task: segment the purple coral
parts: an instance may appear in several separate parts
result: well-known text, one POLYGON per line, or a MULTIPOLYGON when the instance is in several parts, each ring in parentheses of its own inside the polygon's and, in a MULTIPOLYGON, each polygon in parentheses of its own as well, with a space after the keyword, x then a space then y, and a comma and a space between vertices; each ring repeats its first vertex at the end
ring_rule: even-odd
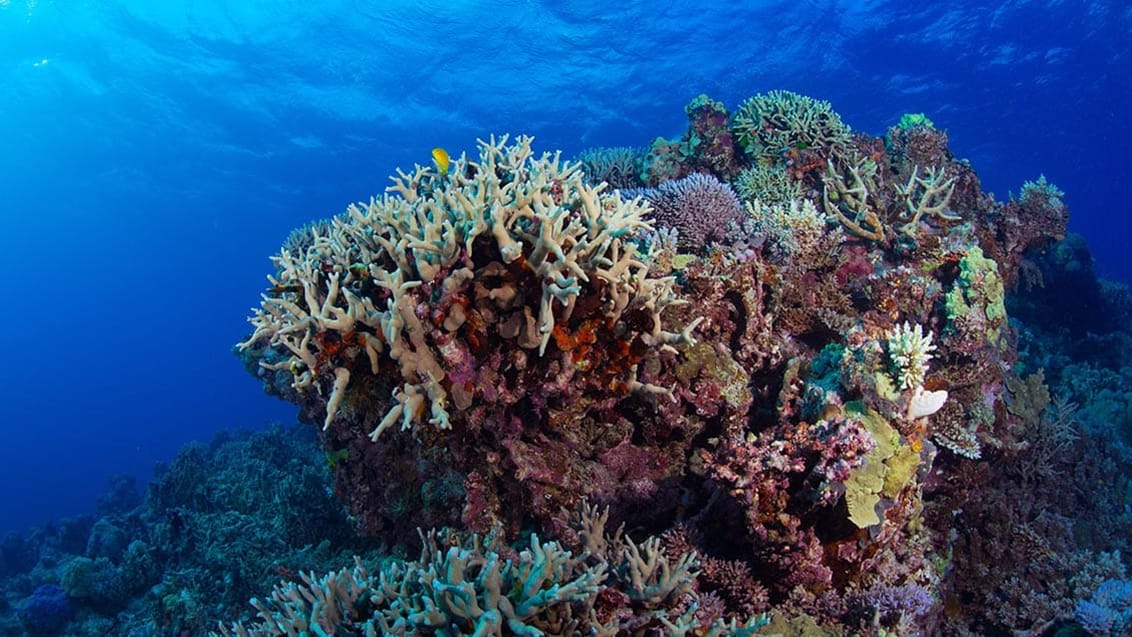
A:
POLYGON ((1075 618, 1084 630, 1091 635, 1105 635, 1126 634, 1132 626, 1132 581, 1110 579, 1100 585, 1089 600, 1079 600, 1075 609, 1075 618))
POLYGON ((930 612, 935 602, 932 594, 923 586, 913 583, 906 583, 898 586, 884 584, 871 587, 854 598, 853 602, 870 618, 874 617, 886 625, 897 625, 923 616, 930 612))
POLYGON ((654 208, 654 220, 660 225, 675 228, 678 232, 678 243, 681 249, 701 254, 710 243, 735 243, 735 234, 741 230, 743 220, 748 216, 735 192, 730 186, 707 174, 696 173, 680 179, 662 183, 656 188, 643 191, 644 196, 654 208))
POLYGON ((57 633, 70 618, 73 613, 73 608, 67 595, 60 586, 53 584, 45 584, 37 587, 32 594, 19 606, 18 615, 25 629, 32 635, 44 635, 57 633))

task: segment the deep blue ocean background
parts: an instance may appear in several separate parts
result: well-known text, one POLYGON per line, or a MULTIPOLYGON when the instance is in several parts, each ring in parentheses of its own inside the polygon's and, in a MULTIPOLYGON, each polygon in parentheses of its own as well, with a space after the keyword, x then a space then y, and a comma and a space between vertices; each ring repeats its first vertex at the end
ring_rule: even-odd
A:
POLYGON ((248 330, 244 319, 258 300, 273 254, 292 228, 383 191, 395 167, 427 162, 433 145, 457 154, 491 133, 532 133, 538 150, 562 149, 569 155, 593 146, 645 146, 656 136, 677 136, 687 125, 682 107, 702 92, 734 108, 747 96, 782 88, 830 101, 850 127, 879 135, 905 112, 923 112, 949 133, 953 151, 969 160, 1000 200, 1040 173, 1067 192, 1072 230, 1087 236, 1103 276, 1132 282, 1129 149, 1132 145, 1132 8, 1125 2, 910 3, 902 2, 652 2, 622 9, 609 2, 359 2, 0 0, 0 328, 4 341, 0 378, 0 534, 91 509, 109 474, 130 473, 144 480, 187 441, 206 439, 218 430, 294 421, 294 408, 265 396, 229 350, 248 330))

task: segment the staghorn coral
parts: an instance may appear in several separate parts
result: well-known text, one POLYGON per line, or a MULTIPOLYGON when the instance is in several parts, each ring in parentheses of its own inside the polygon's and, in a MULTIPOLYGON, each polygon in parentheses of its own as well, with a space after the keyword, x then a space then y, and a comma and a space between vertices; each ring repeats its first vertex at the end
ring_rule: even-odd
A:
POLYGON ((756 619, 699 621, 692 612, 677 616, 678 603, 690 598, 695 609, 696 554, 691 551, 671 560, 659 551, 659 540, 651 536, 637 545, 619 529, 611 535, 606 532, 607 512, 584 503, 575 520, 583 551, 576 553, 532 535, 525 550, 485 543, 482 537, 448 532, 422 534, 421 556, 415 561, 388 561, 373 575, 358 557, 353 567, 332 571, 321 577, 304 572, 297 581, 280 583, 266 600, 252 599, 258 621, 219 626, 219 635, 244 637, 305 634, 415 635, 419 634, 494 635, 641 634, 650 624, 663 623, 705 635, 750 635, 760 623, 756 619), (607 603, 622 596, 632 601, 637 611, 632 615, 613 612, 607 603))
POLYGON ((932 159, 934 163, 915 163, 903 158, 889 156, 883 147, 870 140, 856 137, 856 146, 841 154, 823 159, 826 168, 820 175, 821 203, 828 220, 841 224, 850 234, 870 241, 887 242, 895 241, 903 250, 913 249, 924 243, 931 246, 933 241, 947 234, 947 229, 966 219, 952 204, 957 191, 965 198, 981 202, 977 184, 967 184, 969 168, 947 155, 932 159))
POLYGON ((628 147, 590 148, 578 154, 576 159, 581 165, 589 183, 595 186, 602 182, 608 183, 611 188, 620 189, 638 188, 643 186, 640 167, 643 157, 642 150, 628 147))
POLYGON ((887 205, 880 197, 882 189, 876 162, 869 157, 856 157, 843 165, 827 159, 827 170, 823 177, 822 204, 828 218, 838 221, 852 234, 865 239, 880 241, 885 239, 886 224, 882 214, 887 205))
MULTIPOLYGON (((561 164, 557 156, 534 159, 527 137, 508 147, 505 138, 481 143, 479 163, 460 158, 448 181, 419 166, 412 176, 401 172, 387 195, 335 218, 329 226, 310 226, 310 242, 293 241, 274 259, 278 269, 269 292, 250 321, 256 329, 239 348, 271 348, 291 355, 284 360, 260 363, 265 370, 289 373, 293 389, 328 393, 323 428, 329 427, 341 405, 356 361, 365 358, 372 374, 389 362, 399 367, 402 383, 393 390, 391 407, 370 435, 375 439, 395 423, 407 429, 428 414, 427 422, 443 430, 451 425, 448 404, 452 387, 444 361, 444 343, 429 337, 416 307, 435 293, 448 311, 441 324, 449 334, 465 326, 467 313, 460 301, 474 276, 474 245, 494 239, 480 250, 494 250, 502 268, 519 261, 542 290, 538 300, 507 285, 493 291, 500 305, 537 318, 533 325, 528 321, 517 338, 543 355, 553 335, 556 312, 569 317, 584 284, 601 279, 610 307, 605 318, 615 324, 625 310, 641 304, 657 315, 671 299, 669 279, 644 279, 648 266, 634 258, 634 245, 624 239, 646 225, 641 205, 599 195, 602 189, 585 186, 576 165, 561 164)), ((674 340, 682 338, 661 333, 657 322, 656 338, 674 340)), ((458 409, 463 401, 452 396, 458 409)))
POLYGON ((409 635, 438 630, 446 634, 500 634, 505 625, 516 634, 534 635, 573 629, 591 611, 607 565, 588 566, 553 542, 542 542, 533 535, 528 549, 519 553, 516 560, 504 560, 499 553, 484 548, 478 536, 463 539, 431 533, 424 537, 422 555, 414 562, 393 562, 374 575, 356 558, 355 566, 317 577, 312 573, 303 573, 300 582, 286 582, 276 587, 268 600, 252 600, 260 621, 248 627, 242 622, 220 628, 220 635, 246 637, 287 634, 337 634, 348 629, 366 635, 409 635))
POLYGON ((956 177, 946 176, 946 169, 927 168, 920 177, 920 166, 915 164, 906 184, 896 186, 896 190, 905 202, 907 222, 899 227, 899 232, 914 239, 917 235, 921 220, 926 216, 935 218, 941 222, 959 222, 961 218, 948 212, 947 207, 955 188, 956 177))
POLYGON ((785 90, 776 90, 754 96, 744 101, 734 115, 732 126, 736 133, 736 141, 751 156, 759 160, 778 161, 788 150, 804 148, 820 149, 827 158, 840 154, 848 148, 851 130, 842 121, 829 102, 815 99, 785 90))

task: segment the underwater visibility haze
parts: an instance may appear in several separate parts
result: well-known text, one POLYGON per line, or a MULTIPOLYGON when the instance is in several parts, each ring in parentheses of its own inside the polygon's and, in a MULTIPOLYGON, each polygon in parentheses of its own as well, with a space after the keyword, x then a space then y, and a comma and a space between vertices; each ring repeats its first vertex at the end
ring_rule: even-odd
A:
POLYGON ((6 364, 1 367, 0 634, 284 634, 317 626, 326 634, 406 634, 427 629, 459 634, 1132 634, 1132 583, 1125 577, 1132 518, 1132 329, 1128 147, 1132 147, 1132 8, 1121 2, 653 2, 117 2, 0 0, 0 248, 6 364))

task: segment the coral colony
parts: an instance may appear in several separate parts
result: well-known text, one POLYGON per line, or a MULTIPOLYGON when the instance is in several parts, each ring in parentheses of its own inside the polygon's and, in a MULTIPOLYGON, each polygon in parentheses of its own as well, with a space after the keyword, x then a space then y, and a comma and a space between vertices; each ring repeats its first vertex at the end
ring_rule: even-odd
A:
MULTIPOLYGON (((648 150, 594 148, 575 162, 537 151, 531 137, 493 137, 448 165, 399 171, 385 194, 293 232, 274 259, 275 271, 238 352, 270 392, 299 405, 302 420, 317 425, 341 496, 359 528, 389 545, 414 547, 419 559, 345 565, 340 571, 291 578, 254 605, 255 617, 217 629, 223 635, 365 634, 524 635, 973 634, 1005 625, 1031 630, 1078 614, 1088 625, 1127 626, 1131 603, 1118 559, 1101 560, 1082 548, 1081 578, 1056 611, 997 625, 975 604, 974 581, 952 582, 951 571, 994 552, 956 530, 963 515, 991 515, 977 500, 999 478, 990 465, 1036 446, 1033 432, 1048 426, 1050 397, 1040 376, 1018 373, 1018 336, 1004 309, 1004 293, 1027 275, 1027 255, 1065 236, 1067 213, 1059 191, 1042 179, 1005 204, 984 193, 972 168, 949 153, 946 134, 924 117, 907 117, 880 139, 851 131, 826 102, 779 90, 749 99, 733 114, 703 95, 687 107, 690 126, 681 139, 657 139, 648 150)), ((1052 550, 1032 520, 1019 520, 1009 532, 1039 555, 1052 550)), ((1003 582, 999 595, 1006 607, 1026 582, 1003 582)))

